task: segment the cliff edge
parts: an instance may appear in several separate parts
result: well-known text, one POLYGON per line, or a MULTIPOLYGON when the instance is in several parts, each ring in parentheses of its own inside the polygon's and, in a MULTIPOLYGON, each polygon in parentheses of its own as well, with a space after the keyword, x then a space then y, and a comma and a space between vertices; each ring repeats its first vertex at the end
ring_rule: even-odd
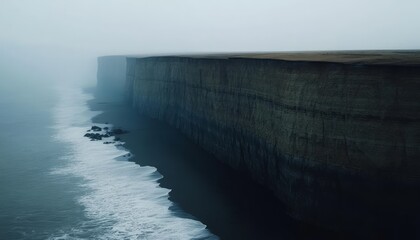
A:
MULTIPOLYGON (((332 228, 351 231, 355 228, 378 229, 397 224, 420 224, 420 198, 420 52, 412 51, 377 52, 358 52, 231 54, 170 56, 127 56, 123 92, 133 107, 141 113, 166 122, 177 128, 199 145, 233 168, 247 173, 275 193, 288 207, 290 214, 299 219, 332 228)), ((98 84, 103 82, 100 73, 108 69, 103 58, 99 61, 98 84)))

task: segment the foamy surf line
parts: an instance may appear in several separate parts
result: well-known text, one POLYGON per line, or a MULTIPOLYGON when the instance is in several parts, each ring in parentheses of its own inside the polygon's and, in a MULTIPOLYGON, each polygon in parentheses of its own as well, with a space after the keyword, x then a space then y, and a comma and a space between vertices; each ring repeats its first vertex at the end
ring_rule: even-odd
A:
POLYGON ((77 226, 69 232, 62 233, 57 236, 52 236, 51 239, 82 239, 86 238, 105 239, 216 239, 218 238, 209 232, 204 224, 196 220, 176 216, 169 208, 174 205, 168 198, 169 189, 161 188, 157 181, 161 176, 154 167, 141 166, 126 160, 117 160, 130 153, 125 149, 118 147, 113 144, 103 144, 103 141, 91 141, 83 136, 92 125, 91 118, 100 113, 91 111, 86 103, 93 97, 79 89, 59 88, 61 98, 54 110, 56 134, 55 139, 69 145, 70 153, 61 159, 66 162, 62 168, 52 170, 52 174, 77 176, 83 180, 81 186, 83 194, 77 201, 83 206, 88 221, 77 226))

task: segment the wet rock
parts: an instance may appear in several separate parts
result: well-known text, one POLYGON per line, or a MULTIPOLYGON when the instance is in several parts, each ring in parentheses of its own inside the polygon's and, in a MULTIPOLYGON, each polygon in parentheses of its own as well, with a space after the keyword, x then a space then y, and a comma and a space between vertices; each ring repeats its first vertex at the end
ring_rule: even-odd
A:
POLYGON ((102 140, 103 135, 102 135, 98 133, 87 133, 83 136, 86 137, 90 138, 92 141, 101 140, 102 140))
POLYGON ((111 132, 116 135, 120 135, 123 134, 128 133, 128 131, 118 128, 117 129, 113 129, 111 132))
POLYGON ((97 126, 92 126, 91 129, 93 131, 102 131, 102 128, 97 126))

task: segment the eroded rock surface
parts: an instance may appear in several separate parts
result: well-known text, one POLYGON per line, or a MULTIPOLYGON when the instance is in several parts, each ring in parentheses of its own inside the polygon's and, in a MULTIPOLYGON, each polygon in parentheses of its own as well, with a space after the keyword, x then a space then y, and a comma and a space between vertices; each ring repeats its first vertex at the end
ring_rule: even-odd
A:
POLYGON ((344 229, 359 223, 357 227, 380 228, 387 222, 414 221, 420 210, 420 67, 416 65, 381 65, 345 64, 322 62, 295 62, 278 60, 233 58, 227 59, 216 59, 177 57, 153 57, 149 58, 129 58, 127 62, 126 95, 139 112, 173 125, 219 159, 236 169, 247 172, 274 192, 288 206, 290 214, 300 219, 328 227, 344 229))

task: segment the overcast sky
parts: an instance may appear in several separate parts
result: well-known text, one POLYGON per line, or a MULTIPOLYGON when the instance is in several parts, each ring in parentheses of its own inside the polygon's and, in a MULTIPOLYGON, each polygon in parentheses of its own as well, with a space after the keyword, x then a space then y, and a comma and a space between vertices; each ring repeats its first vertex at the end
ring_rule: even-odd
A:
POLYGON ((354 1, 334 0, 282 0, 165 0, 0 0, 0 43, 36 46, 52 46, 83 50, 100 54, 149 53, 175 52, 244 51, 345 50, 354 49, 420 49, 420 0, 358 0, 354 1))

